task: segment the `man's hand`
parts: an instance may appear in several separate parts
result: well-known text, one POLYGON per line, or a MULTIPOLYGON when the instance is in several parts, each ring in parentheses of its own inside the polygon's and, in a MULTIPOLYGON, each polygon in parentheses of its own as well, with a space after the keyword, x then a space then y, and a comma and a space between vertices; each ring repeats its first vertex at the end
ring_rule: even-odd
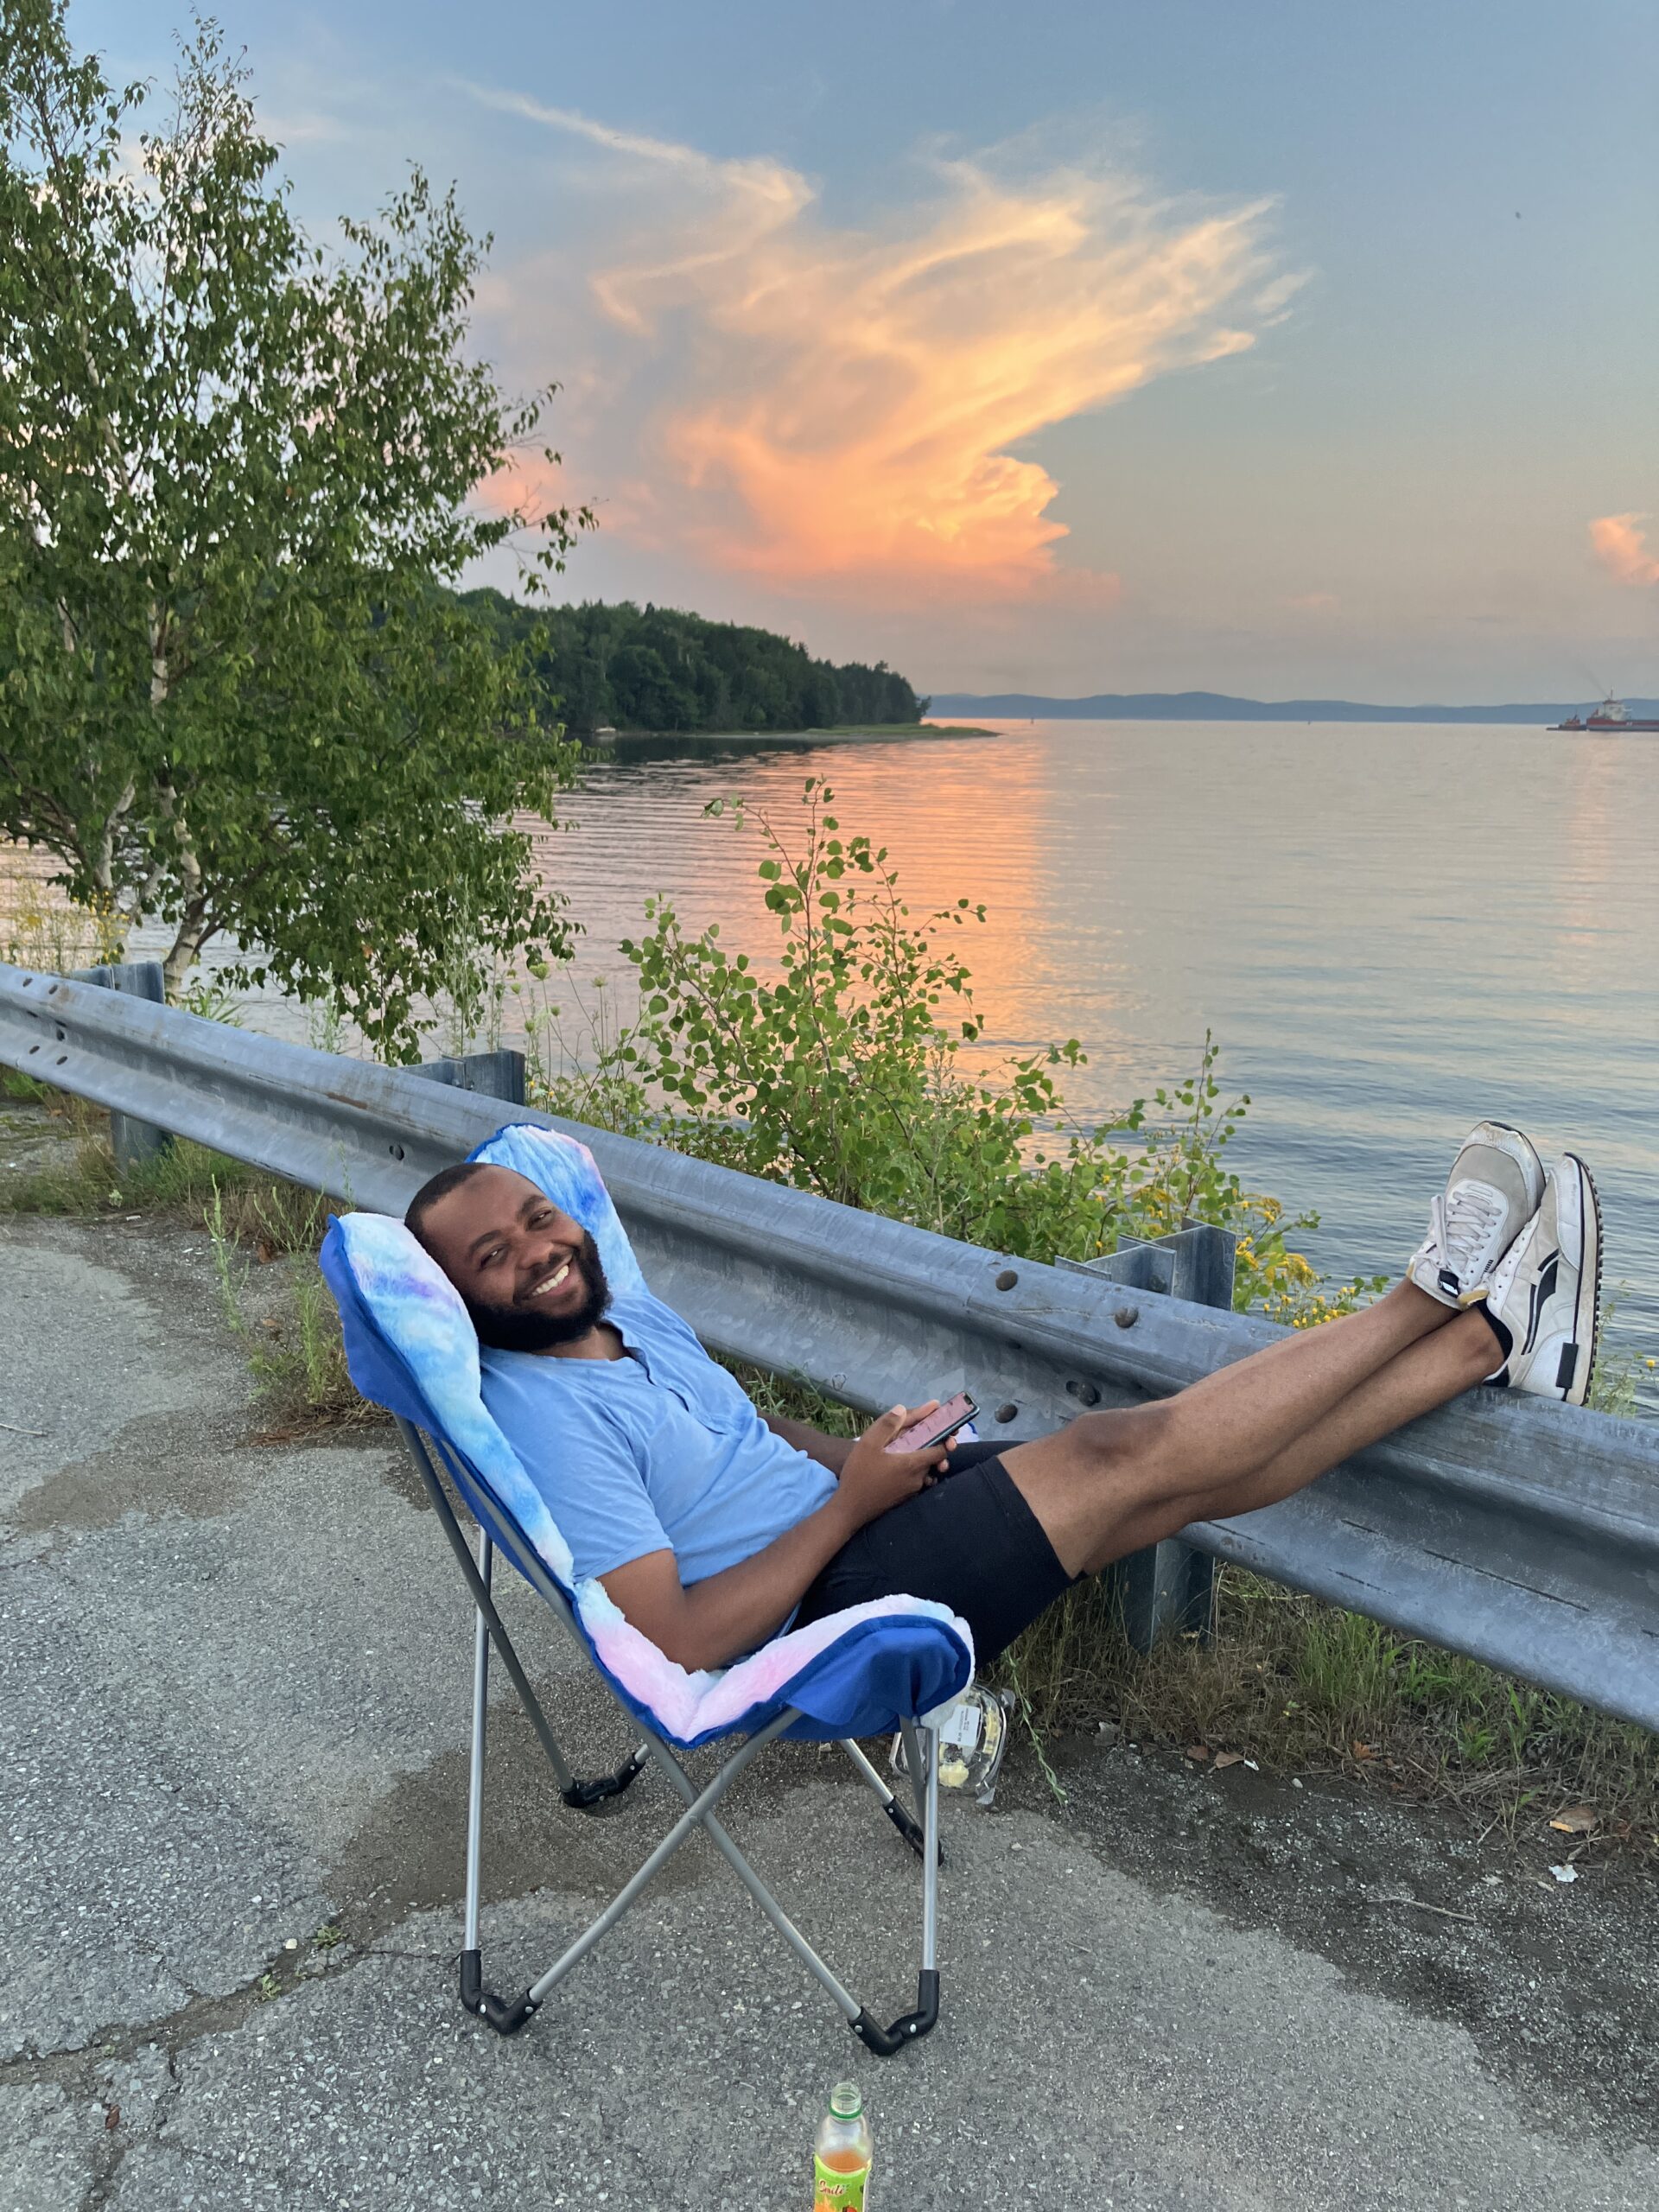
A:
POLYGON ((913 1408, 895 1407, 879 1417, 852 1446, 839 1474, 839 1497, 854 1528, 861 1528, 929 1484, 944 1467, 954 1436, 926 1450, 900 1453, 887 1449, 893 1440, 906 1428, 937 1410, 941 1402, 935 1400, 913 1408))

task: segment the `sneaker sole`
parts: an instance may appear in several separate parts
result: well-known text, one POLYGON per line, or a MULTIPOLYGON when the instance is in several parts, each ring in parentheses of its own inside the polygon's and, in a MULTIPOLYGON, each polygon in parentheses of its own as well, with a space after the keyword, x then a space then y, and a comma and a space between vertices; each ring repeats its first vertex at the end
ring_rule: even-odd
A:
POLYGON ((1562 1155, 1562 1167, 1571 1165, 1578 1175, 1584 1245, 1573 1322, 1573 1372, 1563 1383, 1558 1373, 1557 1387, 1565 1402, 1581 1406, 1586 1402, 1592 1385, 1599 1345, 1601 1291, 1602 1220, 1599 1192, 1588 1166, 1580 1156, 1568 1153, 1562 1155))

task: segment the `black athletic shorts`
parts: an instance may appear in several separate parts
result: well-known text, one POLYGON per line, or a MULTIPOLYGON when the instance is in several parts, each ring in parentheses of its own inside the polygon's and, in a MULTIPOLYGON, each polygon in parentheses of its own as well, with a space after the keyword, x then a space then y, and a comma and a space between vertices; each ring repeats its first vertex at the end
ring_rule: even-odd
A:
POLYGON ((900 1593, 944 1603, 969 1624, 980 1666, 995 1657, 1071 1583, 1034 1513, 1011 1478, 994 1443, 975 1442, 957 1446, 938 1480, 867 1524, 830 1560, 806 1591, 791 1626, 798 1627, 851 1605, 900 1593))

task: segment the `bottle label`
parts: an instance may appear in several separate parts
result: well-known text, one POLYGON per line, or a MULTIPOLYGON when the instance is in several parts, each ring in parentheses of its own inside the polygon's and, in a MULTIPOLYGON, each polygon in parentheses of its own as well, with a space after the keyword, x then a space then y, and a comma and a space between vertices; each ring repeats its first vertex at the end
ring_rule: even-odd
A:
POLYGON ((837 2170, 827 2165, 822 2158, 815 2157, 815 2182, 814 2212, 864 2212, 870 2168, 868 2163, 851 2171, 837 2170))

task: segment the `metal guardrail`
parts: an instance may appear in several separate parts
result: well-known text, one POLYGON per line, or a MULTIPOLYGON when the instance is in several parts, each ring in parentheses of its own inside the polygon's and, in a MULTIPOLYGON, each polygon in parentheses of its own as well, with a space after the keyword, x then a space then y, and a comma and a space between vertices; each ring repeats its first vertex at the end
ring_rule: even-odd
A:
MULTIPOLYGON (((593 1148, 653 1286, 717 1349, 806 1379, 867 1410, 964 1373, 1008 1434, 1042 1433, 1090 1403, 1119 1404, 1168 1393, 1277 1338, 1274 1324, 975 1248, 631 1140, 522 1109, 524 1118, 569 1129, 593 1148)), ((1643 1725, 1659 1729, 1659 1429, 1497 1392, 1474 1392, 1344 1465, 1294 1499, 1233 1522, 1199 1524, 1184 1533, 1195 1547, 1643 1725)), ((500 1105, 416 1076, 260 1037, 87 985, 0 965, 0 1062, 357 1205, 399 1211, 420 1181, 493 1131, 500 1105)))

